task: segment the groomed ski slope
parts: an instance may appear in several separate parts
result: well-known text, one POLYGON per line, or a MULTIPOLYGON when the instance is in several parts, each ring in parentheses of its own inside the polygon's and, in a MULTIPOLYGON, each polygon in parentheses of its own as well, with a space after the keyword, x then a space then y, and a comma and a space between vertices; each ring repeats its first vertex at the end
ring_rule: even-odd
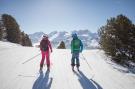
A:
POLYGON ((105 59, 103 55, 102 56, 102 51, 96 50, 87 50, 83 51, 83 54, 90 66, 89 67, 87 63, 84 59, 82 55, 80 55, 80 61, 81 63, 80 72, 78 72, 75 67, 75 72, 76 73, 72 72, 70 64, 71 56, 70 50, 66 49, 67 50, 57 49, 53 49, 53 53, 51 55, 51 68, 50 72, 46 72, 46 64, 42 72, 39 73, 39 65, 41 57, 41 55, 36 55, 40 53, 40 52, 38 48, 30 47, 24 47, 6 42, 0 42, 0 89, 135 89, 135 77, 130 75, 131 74, 121 72, 114 68, 103 59, 105 59))

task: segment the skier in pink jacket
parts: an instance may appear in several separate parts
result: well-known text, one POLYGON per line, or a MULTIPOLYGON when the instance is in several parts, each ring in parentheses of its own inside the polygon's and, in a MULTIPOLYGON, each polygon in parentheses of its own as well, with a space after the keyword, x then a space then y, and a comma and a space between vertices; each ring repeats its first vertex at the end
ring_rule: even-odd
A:
POLYGON ((52 47, 50 41, 48 39, 48 35, 44 34, 46 35, 43 35, 43 37, 40 43, 40 48, 42 56, 42 58, 40 64, 40 71, 42 71, 43 66, 45 58, 46 57, 47 70, 50 70, 50 50, 52 53, 52 47))

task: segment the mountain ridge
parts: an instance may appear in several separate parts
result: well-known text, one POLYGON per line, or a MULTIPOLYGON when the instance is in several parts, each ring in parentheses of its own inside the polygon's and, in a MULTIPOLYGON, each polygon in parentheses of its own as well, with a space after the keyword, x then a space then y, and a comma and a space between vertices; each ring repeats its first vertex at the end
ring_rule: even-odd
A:
MULTIPOLYGON (((82 41, 84 45, 84 48, 89 49, 95 48, 99 48, 99 46, 98 42, 99 38, 97 33, 92 33, 91 31, 87 30, 75 30, 70 32, 64 31, 53 31, 48 34, 50 40, 53 46, 53 47, 57 48, 60 42, 63 41, 65 42, 66 48, 70 48, 70 43, 72 39, 71 34, 72 33, 74 32, 77 33, 78 36, 82 41)), ((33 45, 35 44, 39 44, 40 40, 42 39, 42 35, 45 34, 46 34, 46 33, 39 31, 41 32, 36 32, 32 34, 29 34, 29 36, 32 41, 33 45)))

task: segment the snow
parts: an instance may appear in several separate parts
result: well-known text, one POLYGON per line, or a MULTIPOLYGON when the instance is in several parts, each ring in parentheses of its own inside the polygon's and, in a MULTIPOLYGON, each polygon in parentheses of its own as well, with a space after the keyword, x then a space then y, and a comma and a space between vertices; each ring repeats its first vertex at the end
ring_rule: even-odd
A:
POLYGON ((33 44, 34 47, 38 47, 40 44, 40 42, 36 43, 33 44))
POLYGON ((89 34, 84 34, 80 36, 89 37, 89 34))
POLYGON ((7 42, 0 42, 0 53, 0 89, 134 89, 135 87, 135 78, 134 74, 121 72, 116 69, 110 64, 105 61, 105 57, 103 56, 103 52, 97 49, 93 50, 84 50, 82 54, 80 54, 80 61, 81 65, 80 68, 80 72, 78 72, 75 67, 75 73, 72 72, 70 63, 71 55, 70 50, 68 49, 53 49, 53 53, 51 55, 51 68, 50 72, 46 72, 46 63, 43 72, 39 72, 39 66, 41 58, 41 55, 38 55, 40 52, 38 48, 30 47, 26 47, 18 46, 18 45, 7 42))
POLYGON ((59 35, 59 33, 57 33, 48 39, 50 39, 50 41, 51 41, 59 35))
POLYGON ((98 44, 97 40, 93 40, 95 39, 91 40, 90 47, 99 47, 99 42, 98 44))
POLYGON ((18 46, 22 46, 20 44, 16 44, 8 42, 0 41, 0 51, 7 49, 8 49, 18 46))
POLYGON ((66 32, 64 36, 67 37, 71 37, 71 34, 67 32, 66 32))

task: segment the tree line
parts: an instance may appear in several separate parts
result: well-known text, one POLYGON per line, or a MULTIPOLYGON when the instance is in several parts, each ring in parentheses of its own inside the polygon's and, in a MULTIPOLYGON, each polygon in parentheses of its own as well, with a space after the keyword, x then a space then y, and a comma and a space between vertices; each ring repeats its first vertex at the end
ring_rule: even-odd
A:
POLYGON ((107 23, 98 30, 98 32, 100 39, 99 43, 101 47, 110 58, 111 59, 118 63, 123 64, 127 64, 129 62, 134 62, 135 64, 135 24, 133 24, 131 20, 127 17, 121 14, 122 15, 119 15, 115 17, 113 17, 107 20, 107 23))
POLYGON ((23 46, 32 46, 32 43, 29 37, 26 33, 23 32, 25 31, 21 32, 19 25, 15 19, 15 18, 10 15, 6 14, 2 14, 0 21, 0 40, 6 39, 8 41, 13 43, 17 43, 22 45, 23 46))

